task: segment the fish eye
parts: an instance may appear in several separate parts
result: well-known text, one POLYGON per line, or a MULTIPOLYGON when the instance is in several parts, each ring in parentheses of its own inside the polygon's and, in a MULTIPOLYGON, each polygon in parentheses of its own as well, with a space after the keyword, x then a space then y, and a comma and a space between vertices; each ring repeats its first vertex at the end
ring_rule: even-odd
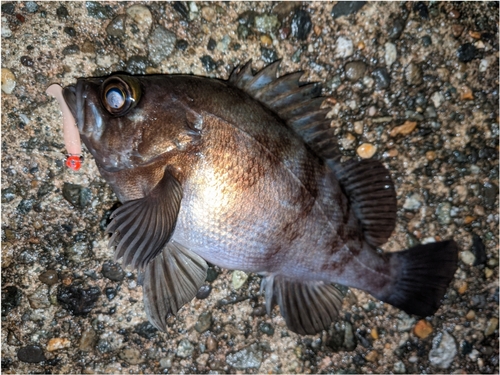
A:
POLYGON ((140 87, 139 83, 135 78, 128 76, 112 76, 105 80, 102 85, 102 92, 101 99, 104 106, 109 113, 115 116, 122 116, 129 112, 137 103, 140 97, 140 87))

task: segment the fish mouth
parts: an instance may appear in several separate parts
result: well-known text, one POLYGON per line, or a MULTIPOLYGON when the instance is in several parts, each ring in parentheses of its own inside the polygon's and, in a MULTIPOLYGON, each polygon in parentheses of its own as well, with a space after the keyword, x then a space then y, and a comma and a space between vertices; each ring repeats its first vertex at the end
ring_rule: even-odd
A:
POLYGON ((86 95, 84 88, 83 82, 79 80, 76 85, 70 85, 63 88, 63 97, 71 112, 75 120, 80 133, 82 133, 84 125, 84 106, 86 95))

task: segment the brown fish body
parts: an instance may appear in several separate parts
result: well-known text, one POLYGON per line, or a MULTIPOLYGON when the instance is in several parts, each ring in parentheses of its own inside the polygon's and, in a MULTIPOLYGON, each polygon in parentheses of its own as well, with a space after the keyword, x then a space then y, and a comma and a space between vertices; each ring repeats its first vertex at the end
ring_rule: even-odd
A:
MULTIPOLYGON (((124 205, 117 212, 109 230, 113 235, 111 243, 117 246, 116 257, 141 270, 144 276, 145 302, 150 320, 160 328, 164 328, 166 317, 194 296, 206 269, 205 261, 227 268, 259 273, 265 276, 264 285, 268 309, 277 301, 290 329, 300 333, 313 333, 327 326, 338 312, 342 295, 329 283, 338 283, 366 290, 378 297, 412 312, 411 297, 398 295, 426 292, 414 284, 426 277, 419 274, 422 264, 416 265, 417 271, 408 271, 412 262, 427 262, 414 255, 389 256, 377 253, 376 247, 386 241, 395 224, 395 195, 389 173, 377 161, 341 164, 334 149, 324 144, 329 126, 314 87, 300 85, 295 77, 275 79, 275 67, 254 76, 245 69, 234 75, 231 83, 191 76, 154 76, 101 79, 83 79, 69 91, 66 99, 76 117, 83 141, 92 153, 101 172, 124 205), (128 109, 105 108, 116 99, 114 86, 118 86, 118 104, 122 104, 121 96, 127 89, 134 98, 128 109), (404 291, 396 292, 398 282, 402 283, 404 291)), ((424 314, 437 308, 456 267, 456 249, 453 241, 438 245, 444 249, 439 256, 446 270, 428 287, 437 289, 427 302, 430 307, 415 312, 424 314)), ((431 249, 422 245, 418 251, 426 254, 435 252, 436 243, 431 249)), ((430 269, 433 273, 438 260, 430 259, 430 269)), ((399 254, 417 254, 414 248, 399 254)))

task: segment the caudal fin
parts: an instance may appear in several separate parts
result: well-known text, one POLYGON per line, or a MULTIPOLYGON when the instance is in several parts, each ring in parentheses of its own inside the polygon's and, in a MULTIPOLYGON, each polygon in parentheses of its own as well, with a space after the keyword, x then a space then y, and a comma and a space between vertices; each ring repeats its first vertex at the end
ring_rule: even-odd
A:
POLYGON ((391 288, 382 295, 376 297, 381 300, 401 309, 410 314, 425 316, 434 314, 439 307, 442 299, 457 269, 458 257, 458 248, 456 243, 452 240, 416 246, 407 250, 391 254, 391 263, 400 270, 398 278, 393 283, 391 288))

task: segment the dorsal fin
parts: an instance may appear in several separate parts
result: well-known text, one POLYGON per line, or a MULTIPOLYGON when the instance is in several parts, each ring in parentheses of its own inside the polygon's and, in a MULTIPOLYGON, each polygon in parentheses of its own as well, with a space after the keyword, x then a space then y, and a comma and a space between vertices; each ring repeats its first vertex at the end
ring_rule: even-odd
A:
POLYGON ((325 98, 321 96, 321 83, 316 82, 310 83, 298 81, 304 72, 296 72, 282 76, 276 77, 281 60, 276 61, 255 74, 251 73, 251 60, 242 67, 234 70, 229 79, 230 83, 244 91, 279 115, 319 156, 325 159, 333 159, 338 160, 340 156, 336 139, 330 126, 330 120, 326 118, 329 108, 320 108, 325 98))

